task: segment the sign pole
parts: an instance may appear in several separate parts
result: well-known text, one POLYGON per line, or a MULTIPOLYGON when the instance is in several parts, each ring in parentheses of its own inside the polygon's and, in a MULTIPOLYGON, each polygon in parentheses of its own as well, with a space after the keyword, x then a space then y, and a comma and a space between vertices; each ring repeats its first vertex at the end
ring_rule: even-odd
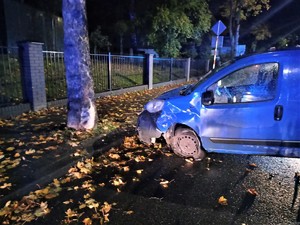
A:
POLYGON ((226 26, 222 23, 223 22, 219 20, 212 28, 212 30, 216 35, 216 41, 214 53, 213 68, 214 70, 216 65, 217 52, 219 39, 219 35, 226 29, 226 26))
POLYGON ((218 43, 219 35, 217 35, 216 38, 216 43, 214 53, 213 68, 214 70, 215 68, 216 63, 217 51, 218 43))

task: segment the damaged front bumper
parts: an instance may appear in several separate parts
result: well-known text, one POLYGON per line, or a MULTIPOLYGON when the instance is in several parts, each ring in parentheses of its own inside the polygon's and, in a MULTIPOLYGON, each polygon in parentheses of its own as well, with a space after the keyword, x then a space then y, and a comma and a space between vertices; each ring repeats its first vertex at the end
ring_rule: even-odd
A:
POLYGON ((156 138, 160 138, 162 136, 162 132, 157 128, 156 123, 157 119, 160 115, 160 112, 154 113, 150 113, 146 110, 145 110, 139 115, 137 129, 139 137, 140 140, 145 143, 149 144, 154 143, 156 138))

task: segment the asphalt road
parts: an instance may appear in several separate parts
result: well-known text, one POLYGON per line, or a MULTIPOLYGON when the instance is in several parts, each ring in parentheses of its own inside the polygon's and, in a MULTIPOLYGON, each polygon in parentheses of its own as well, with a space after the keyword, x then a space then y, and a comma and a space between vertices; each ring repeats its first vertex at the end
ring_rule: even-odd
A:
POLYGON ((260 224, 299 224, 299 199, 295 204, 294 209, 291 209, 294 185, 294 174, 300 167, 300 159, 282 158, 259 156, 227 155, 209 155, 210 160, 191 163, 174 155, 170 156, 161 155, 153 161, 142 164, 136 164, 136 169, 144 169, 139 182, 135 183, 128 183, 121 193, 116 193, 111 190, 107 190, 113 201, 118 202, 117 206, 118 210, 113 210, 110 216, 111 224, 183 224, 245 224, 249 225, 260 224), (219 205, 218 200, 223 195, 227 200, 227 205, 219 205), (253 187, 259 195, 253 196, 246 191, 253 187), (163 179, 169 181, 167 187, 163 187, 160 183, 163 179), (125 215, 119 211, 133 211, 132 215, 125 215))
MULTIPOLYGON (((164 148, 153 149, 144 147, 132 149, 119 149, 103 154, 97 160, 101 165, 87 178, 98 187, 92 194, 93 198, 100 202, 107 201, 113 205, 109 215, 109 225, 151 225, 155 224, 164 225, 209 225, 214 224, 219 225, 234 224, 247 225, 300 224, 300 196, 296 201, 293 210, 291 207, 294 188, 294 173, 300 169, 300 159, 294 158, 284 158, 261 156, 210 154, 205 160, 198 162, 183 159, 173 154, 164 148), (113 185, 113 181, 120 177, 123 185, 113 185), (222 195, 227 201, 223 206, 218 200, 222 195), (255 194, 248 193, 250 189, 255 190, 255 194), (101 188, 99 184, 105 184, 101 188)), ((52 206, 51 214, 46 216, 43 220, 37 220, 34 224, 58 224, 68 207, 61 204, 68 199, 80 199, 79 190, 74 197, 74 192, 66 191, 61 193, 60 197, 50 202, 52 206)), ((84 181, 78 180, 67 185, 73 187, 81 185, 84 181)))

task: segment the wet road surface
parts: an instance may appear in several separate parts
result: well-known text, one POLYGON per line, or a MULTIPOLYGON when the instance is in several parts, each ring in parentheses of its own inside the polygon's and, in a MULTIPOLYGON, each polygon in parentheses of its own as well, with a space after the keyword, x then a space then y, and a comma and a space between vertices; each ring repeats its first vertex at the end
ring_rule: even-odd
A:
MULTIPOLYGON (((243 225, 270 224, 289 224, 293 225, 300 224, 299 214, 300 206, 300 199, 296 200, 294 208, 291 208, 294 186, 294 173, 300 169, 300 159, 294 158, 285 158, 261 156, 210 154, 205 160, 197 162, 181 158, 165 149, 141 148, 135 150, 116 150, 106 153, 98 158, 99 165, 90 176, 85 179, 90 181, 95 187, 94 191, 88 193, 99 202, 107 201, 113 205, 109 215, 109 224, 118 225, 151 225, 155 224, 168 225, 183 225, 238 224, 243 225), (218 201, 222 195, 227 201, 223 206, 218 201)), ((63 205, 62 202, 72 199, 79 199, 85 194, 84 190, 70 191, 65 188, 58 199, 51 200, 52 209, 51 214, 43 219, 43 224, 50 224, 59 224, 64 213, 71 205, 63 205)), ((68 183, 68 186, 77 187, 84 183, 84 179, 68 183)), ((41 220, 37 220, 34 224, 40 224, 41 220)))

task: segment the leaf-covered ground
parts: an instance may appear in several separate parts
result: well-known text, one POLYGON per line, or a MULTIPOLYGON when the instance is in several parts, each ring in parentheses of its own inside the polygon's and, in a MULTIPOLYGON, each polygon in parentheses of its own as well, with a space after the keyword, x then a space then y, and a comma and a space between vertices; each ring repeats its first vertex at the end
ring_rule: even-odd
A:
MULTIPOLYGON (((93 131, 87 132, 74 131, 66 128, 66 107, 48 109, 37 112, 25 113, 15 118, 0 121, 0 197, 1 201, 0 220, 3 224, 23 224, 31 223, 42 224, 44 219, 50 214, 60 208, 59 216, 54 224, 92 224, 93 220, 99 224, 109 221, 109 210, 116 204, 105 200, 100 201, 94 194, 96 190, 108 185, 115 187, 117 191, 121 191, 123 185, 129 181, 122 176, 131 170, 131 164, 152 160, 148 157, 158 153, 152 149, 160 149, 162 146, 153 146, 149 148, 140 144, 134 133, 137 117, 146 102, 160 94, 177 86, 173 85, 144 91, 138 91, 116 96, 110 96, 97 99, 96 103, 98 112, 99 120, 97 128, 93 131), (117 140, 123 140, 125 135, 130 135, 125 138, 121 149, 112 148, 107 152, 96 159, 92 158, 93 153, 86 148, 87 144, 94 140, 98 148, 117 140), (112 167, 118 172, 98 181, 90 175, 95 172, 100 173, 108 167, 112 167), (64 168, 67 172, 65 176, 55 178, 51 183, 47 183, 47 177, 56 173, 60 168, 64 168), (61 210, 63 207, 63 215, 61 210)), ((138 181, 138 176, 144 171, 136 169, 136 177, 130 177, 131 182, 138 181)), ((167 186, 170 181, 160 180, 162 185, 167 186)))

